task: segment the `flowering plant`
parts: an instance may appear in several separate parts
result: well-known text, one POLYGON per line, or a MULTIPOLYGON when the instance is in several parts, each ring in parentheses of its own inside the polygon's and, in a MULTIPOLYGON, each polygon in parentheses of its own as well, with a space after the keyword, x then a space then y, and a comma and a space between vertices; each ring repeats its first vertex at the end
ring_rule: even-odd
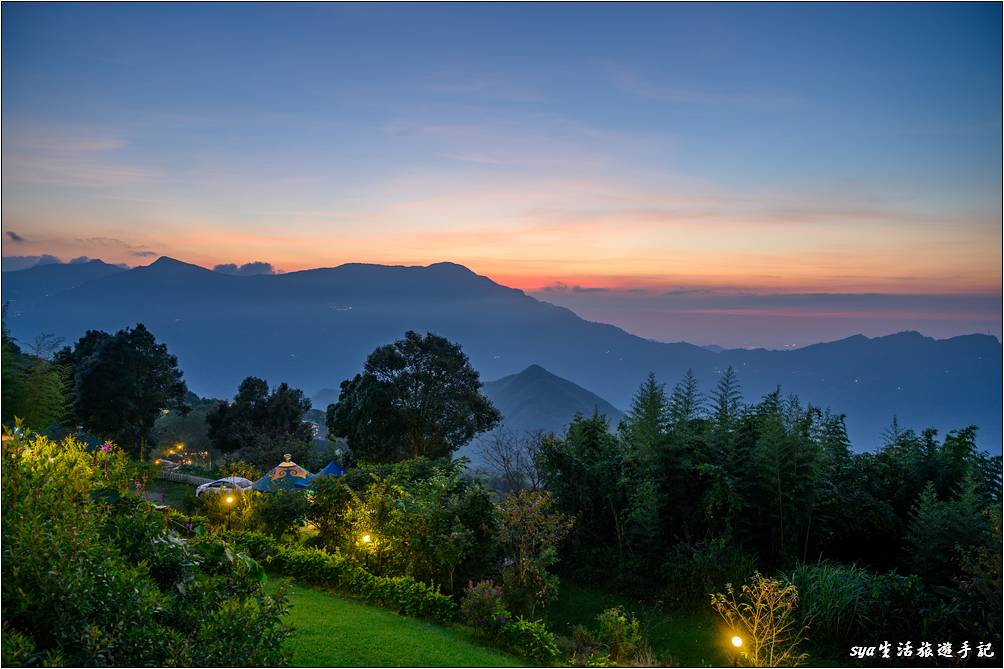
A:
POLYGON ((492 580, 482 580, 477 583, 469 582, 463 599, 461 603, 461 617, 468 624, 473 627, 477 636, 482 637, 495 638, 511 618, 511 614, 505 609, 502 589, 494 584, 492 580))

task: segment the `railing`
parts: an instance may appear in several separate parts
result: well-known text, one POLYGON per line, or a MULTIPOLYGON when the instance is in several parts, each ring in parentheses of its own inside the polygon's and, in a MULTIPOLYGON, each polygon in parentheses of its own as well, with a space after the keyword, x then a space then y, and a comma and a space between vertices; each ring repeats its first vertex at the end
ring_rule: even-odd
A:
POLYGON ((155 473, 156 478, 160 479, 197 485, 200 485, 211 482, 215 479, 211 479, 162 469, 155 473))

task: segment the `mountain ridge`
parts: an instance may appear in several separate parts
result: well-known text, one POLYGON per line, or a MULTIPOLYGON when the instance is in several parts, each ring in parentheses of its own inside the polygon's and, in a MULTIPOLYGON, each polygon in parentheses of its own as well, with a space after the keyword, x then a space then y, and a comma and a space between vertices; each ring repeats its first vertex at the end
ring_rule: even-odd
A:
POLYGON ((981 443, 1000 449, 1000 342, 988 335, 974 334, 939 340, 911 332, 872 338, 857 336, 784 351, 731 349, 716 352, 690 343, 665 343, 638 337, 610 324, 586 321, 570 310, 540 300, 451 262, 422 266, 390 266, 355 263, 274 275, 232 276, 165 257, 146 266, 113 272, 82 282, 74 280, 56 292, 39 290, 34 270, 73 267, 51 265, 4 273, 4 300, 13 302, 8 325, 15 336, 30 337, 45 331, 73 342, 88 329, 116 330, 142 321, 176 354, 192 388, 201 395, 231 396, 240 380, 249 374, 291 383, 306 390, 334 387, 360 370, 364 359, 375 347, 398 339, 407 329, 434 332, 460 343, 484 379, 517 374, 533 364, 623 407, 650 370, 671 387, 689 368, 694 370, 705 393, 711 392, 727 365, 735 366, 747 400, 754 401, 778 385, 806 401, 847 414, 851 438, 859 450, 874 448, 885 425, 896 415, 905 426, 955 429, 973 422, 981 427, 981 443))

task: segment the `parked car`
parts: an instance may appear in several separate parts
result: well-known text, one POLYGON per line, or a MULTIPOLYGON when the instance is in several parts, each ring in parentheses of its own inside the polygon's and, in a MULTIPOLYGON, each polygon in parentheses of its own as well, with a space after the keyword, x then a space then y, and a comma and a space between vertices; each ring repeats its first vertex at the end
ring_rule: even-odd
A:
POLYGON ((196 497, 200 496, 204 494, 217 494, 224 491, 246 492, 252 489, 253 482, 245 478, 233 476, 223 478, 198 486, 196 490, 196 497))

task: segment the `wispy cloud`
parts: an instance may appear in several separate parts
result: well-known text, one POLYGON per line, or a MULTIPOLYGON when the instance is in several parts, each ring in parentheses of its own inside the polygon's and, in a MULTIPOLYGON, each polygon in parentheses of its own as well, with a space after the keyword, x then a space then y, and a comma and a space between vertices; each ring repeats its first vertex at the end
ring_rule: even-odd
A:
POLYGON ((626 65, 607 62, 602 69, 605 75, 618 89, 636 96, 670 104, 751 108, 766 110, 775 110, 794 107, 799 101, 794 95, 780 91, 746 90, 730 88, 699 88, 647 78, 636 70, 626 65))
POLYGON ((122 185, 150 180, 158 175, 159 171, 124 160, 119 153, 128 145, 123 139, 109 136, 79 134, 60 128, 47 128, 36 125, 4 124, 3 159, 5 163, 4 178, 7 182, 92 188, 121 187, 122 185))

